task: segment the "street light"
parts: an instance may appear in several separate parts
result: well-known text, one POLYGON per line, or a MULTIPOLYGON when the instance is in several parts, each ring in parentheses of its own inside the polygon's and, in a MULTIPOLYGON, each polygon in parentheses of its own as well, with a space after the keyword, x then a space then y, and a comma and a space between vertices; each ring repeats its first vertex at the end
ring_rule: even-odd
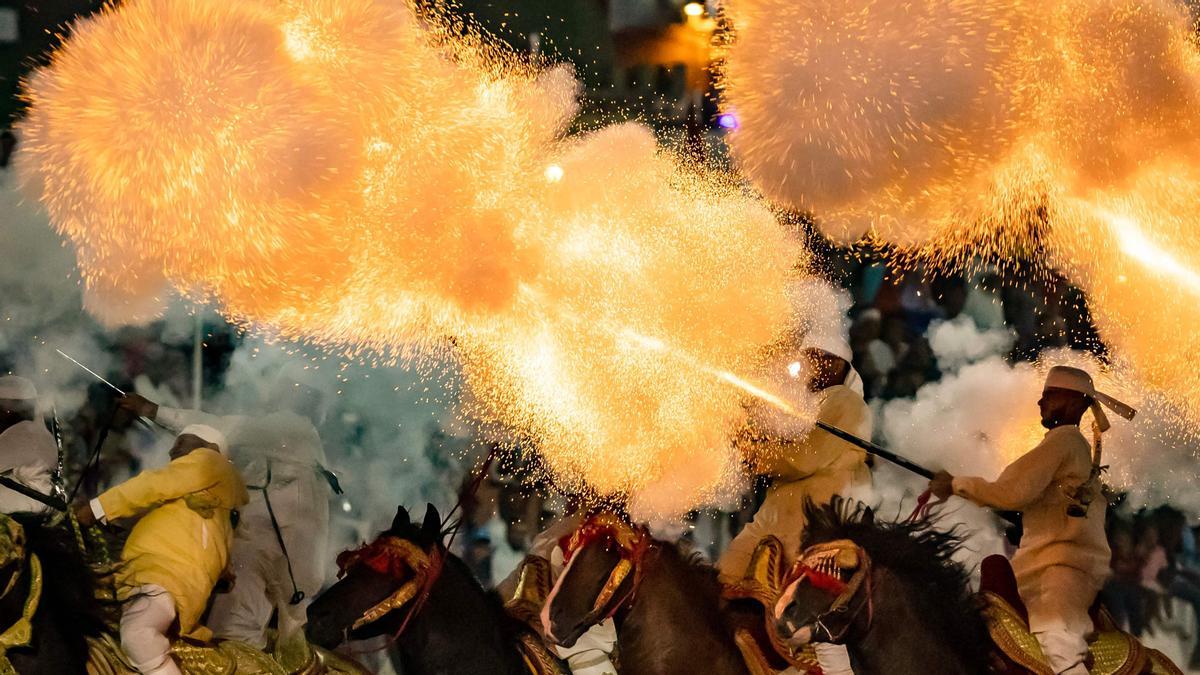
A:
POLYGON ((693 17, 700 17, 704 12, 704 4, 697 2, 689 2, 682 8, 686 16, 693 17))

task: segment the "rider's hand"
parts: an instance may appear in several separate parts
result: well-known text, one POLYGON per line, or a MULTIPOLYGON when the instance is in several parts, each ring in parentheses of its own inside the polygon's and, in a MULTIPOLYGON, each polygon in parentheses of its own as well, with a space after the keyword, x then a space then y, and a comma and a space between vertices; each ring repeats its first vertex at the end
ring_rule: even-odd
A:
POLYGON ((214 589, 218 593, 227 593, 232 592, 236 584, 236 574, 231 568, 227 567, 221 574, 214 589))
POLYGON ((118 400, 118 404, 121 408, 129 411, 138 416, 145 417, 152 420, 157 416, 159 405, 135 393, 124 395, 118 400))
POLYGON ((79 504, 75 509, 75 517, 79 524, 84 527, 90 526, 96 523, 95 515, 89 503, 79 504))
POLYGON ((953 477, 949 472, 943 471, 938 471, 930 481, 929 485, 929 489, 932 495, 940 501, 948 498, 953 495, 953 487, 952 485, 953 477))

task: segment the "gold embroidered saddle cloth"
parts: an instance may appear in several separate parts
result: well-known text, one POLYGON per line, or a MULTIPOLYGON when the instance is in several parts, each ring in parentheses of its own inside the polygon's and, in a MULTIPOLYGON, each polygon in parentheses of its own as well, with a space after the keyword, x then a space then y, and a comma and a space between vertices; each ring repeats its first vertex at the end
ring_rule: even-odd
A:
MULTIPOLYGON (((1099 630, 1089 642, 1089 650, 1091 657, 1090 672, 1094 675, 1139 675, 1147 672, 1156 675, 1182 675, 1181 671, 1158 651, 1147 648, 1131 635, 1120 631, 1107 613, 1102 610, 1096 626, 1099 630)), ((983 612, 992 640, 1007 659, 1019 667, 1037 675, 1054 675, 1049 665, 1035 636, 1030 632, 1023 616, 1007 601, 996 592, 984 591, 980 595, 984 601, 983 612)))
POLYGON ((526 629, 520 636, 521 647, 526 665, 533 675, 571 675, 566 666, 547 646, 541 635, 541 611, 552 587, 552 578, 549 560, 530 554, 522 561, 517 585, 511 598, 506 598, 505 609, 508 614, 525 625, 526 629))
POLYGON ((794 652, 775 631, 775 623, 769 617, 783 592, 787 570, 783 544, 774 535, 767 535, 757 545, 746 571, 741 579, 724 585, 722 595, 725 600, 733 602, 753 602, 761 612, 762 622, 755 621, 752 625, 740 625, 734 628, 734 638, 752 675, 771 675, 788 667, 809 675, 821 675, 821 670, 811 645, 807 645, 798 652, 794 652))

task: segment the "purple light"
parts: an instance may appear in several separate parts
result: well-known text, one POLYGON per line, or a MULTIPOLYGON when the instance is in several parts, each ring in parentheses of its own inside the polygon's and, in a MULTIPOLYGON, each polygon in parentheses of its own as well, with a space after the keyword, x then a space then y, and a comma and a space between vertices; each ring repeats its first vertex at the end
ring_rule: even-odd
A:
POLYGON ((737 129, 739 126, 738 119, 734 113, 726 112, 718 115, 717 122, 721 128, 729 130, 737 129))

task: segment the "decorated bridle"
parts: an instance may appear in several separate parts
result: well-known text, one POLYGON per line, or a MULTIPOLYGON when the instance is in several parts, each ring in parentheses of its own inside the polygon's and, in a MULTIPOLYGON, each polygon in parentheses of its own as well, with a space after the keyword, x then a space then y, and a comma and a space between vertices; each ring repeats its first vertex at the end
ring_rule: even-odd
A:
POLYGON ((873 617, 873 582, 871 560, 863 549, 850 540, 838 540, 811 546, 803 552, 784 580, 784 589, 795 583, 805 583, 834 597, 834 601, 827 610, 818 614, 811 624, 815 641, 837 643, 842 640, 865 609, 867 627, 870 627, 873 617), (831 619, 843 618, 844 623, 836 633, 830 627, 831 619), (843 574, 849 570, 853 571, 848 581, 843 581, 843 574), (853 608, 854 600, 865 587, 865 592, 853 608))
POLYGON ((337 557, 339 579, 356 566, 363 566, 396 580, 412 575, 401 587, 384 600, 364 612, 351 626, 351 631, 373 623, 386 615, 411 603, 411 607, 399 628, 393 636, 393 640, 402 635, 410 622, 421 610, 431 594, 432 589, 442 572, 446 555, 444 547, 439 544, 426 551, 411 541, 392 535, 383 535, 372 543, 351 551, 345 551, 337 557))
POLYGON ((578 528, 559 542, 564 554, 564 565, 569 564, 574 555, 592 542, 603 540, 612 541, 620 550, 620 560, 610 573, 590 612, 584 617, 587 623, 594 624, 613 617, 619 609, 636 595, 642 576, 642 560, 651 543, 651 538, 645 528, 633 526, 617 515, 607 512, 601 512, 591 516, 578 528), (632 572, 633 580, 626 594, 616 602, 612 602, 619 589, 632 572), (611 603, 610 610, 604 610, 611 603))

